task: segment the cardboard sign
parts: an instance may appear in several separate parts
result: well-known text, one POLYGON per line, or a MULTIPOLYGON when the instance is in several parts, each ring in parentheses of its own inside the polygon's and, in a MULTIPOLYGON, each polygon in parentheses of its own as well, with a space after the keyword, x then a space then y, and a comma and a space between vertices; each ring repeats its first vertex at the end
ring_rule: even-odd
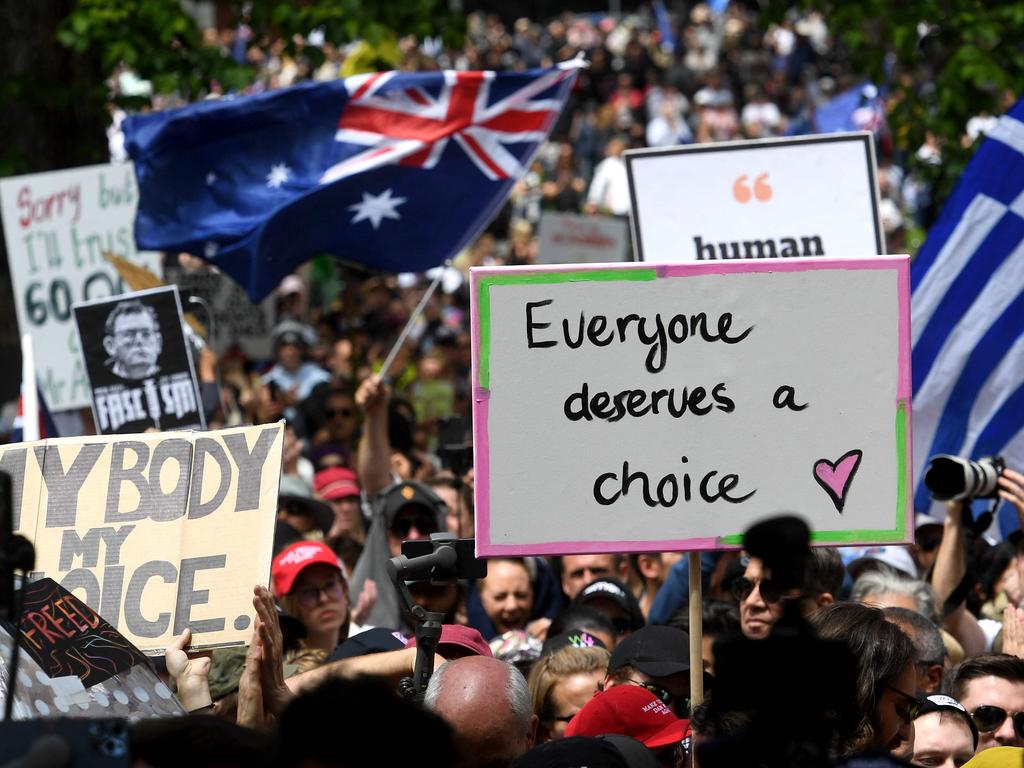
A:
POLYGON ((72 318, 72 304, 121 294, 125 287, 113 266, 102 255, 107 250, 161 274, 160 254, 136 251, 133 228, 139 194, 132 165, 100 165, 69 170, 0 179, 0 206, 18 320, 22 333, 32 333, 39 386, 51 411, 89 406, 90 391, 72 318))
POLYGON ((160 650, 186 627, 192 627, 195 648, 245 643, 251 634, 253 585, 268 583, 283 441, 283 423, 200 433, 155 433, 129 436, 72 438, 0 446, 0 468, 13 476, 14 528, 35 543, 37 576, 48 576, 75 593, 145 653, 160 650))
POLYGON ((631 257, 627 253, 627 223, 625 219, 606 216, 587 216, 548 212, 543 212, 540 220, 538 262, 547 264, 600 263, 620 262, 631 257))
POLYGON ((73 309, 85 364, 92 391, 94 421, 99 434, 131 434, 153 429, 158 431, 187 428, 205 429, 205 419, 192 362, 184 335, 181 306, 176 286, 170 286, 74 305, 73 309))
POLYGON ((237 344, 248 358, 255 360, 269 359, 273 356, 271 332, 275 324, 275 297, 271 297, 258 304, 253 304, 244 289, 233 280, 211 266, 196 270, 188 270, 175 266, 165 269, 166 282, 176 284, 181 292, 186 311, 191 311, 206 327, 215 350, 224 351, 237 344), (206 307, 189 306, 185 296, 194 296, 204 300, 214 316, 211 323, 206 307))
POLYGON ((819 544, 890 543, 911 540, 909 456, 909 258, 873 257, 855 260, 736 261, 699 264, 558 268, 480 268, 472 270, 477 553, 485 556, 603 552, 703 550, 736 546, 751 523, 785 512, 804 516, 819 544))
POLYGON ((80 679, 85 689, 127 670, 139 663, 146 663, 145 657, 106 621, 80 600, 51 579, 45 578, 26 585, 22 591, 23 606, 18 640, 22 647, 50 678, 74 676, 80 679))
POLYGON ((879 211, 873 139, 870 131, 794 138, 689 145, 684 147, 629 151, 625 154, 633 207, 634 246, 637 260, 664 263, 736 259, 780 259, 798 257, 856 258, 886 253, 879 211))

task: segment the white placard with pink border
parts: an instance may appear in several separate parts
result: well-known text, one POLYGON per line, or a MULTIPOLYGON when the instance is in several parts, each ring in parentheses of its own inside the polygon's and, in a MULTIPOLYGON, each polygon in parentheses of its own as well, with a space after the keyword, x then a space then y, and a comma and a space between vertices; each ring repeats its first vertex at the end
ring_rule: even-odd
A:
POLYGON ((633 264, 472 269, 474 426, 477 553, 484 556, 594 552, 688 551, 737 547, 750 524, 784 512, 804 517, 817 544, 876 544, 911 540, 909 257, 895 256, 836 260, 742 261, 667 265, 633 264))
POLYGON ((868 131, 702 144, 628 151, 625 156, 632 203, 635 259, 654 263, 744 259, 785 259, 796 257, 854 258, 886 253, 879 208, 873 135, 868 131))

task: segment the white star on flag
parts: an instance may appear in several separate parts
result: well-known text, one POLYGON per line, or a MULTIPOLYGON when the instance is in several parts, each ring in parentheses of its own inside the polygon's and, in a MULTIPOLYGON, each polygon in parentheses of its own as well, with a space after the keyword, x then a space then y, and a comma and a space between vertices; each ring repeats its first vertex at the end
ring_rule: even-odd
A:
POLYGON ((273 165, 271 170, 266 176, 266 183, 267 187, 276 189, 281 187, 284 182, 288 180, 290 173, 290 169, 286 164, 282 163, 273 165))
POLYGON ((401 216, 396 211, 396 207, 406 202, 406 198, 400 197, 392 197, 392 189, 387 189, 382 194, 375 196, 363 191, 363 201, 347 207, 356 213, 351 222, 353 224, 366 220, 370 221, 374 229, 378 229, 381 222, 385 218, 400 220, 401 216))

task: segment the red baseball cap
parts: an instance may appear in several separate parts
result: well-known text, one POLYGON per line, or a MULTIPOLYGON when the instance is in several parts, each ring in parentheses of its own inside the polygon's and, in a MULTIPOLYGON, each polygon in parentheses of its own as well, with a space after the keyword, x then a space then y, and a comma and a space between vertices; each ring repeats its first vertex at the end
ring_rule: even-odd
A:
POLYGON ((341 467, 333 467, 320 471, 315 475, 314 486, 317 493, 325 500, 333 500, 360 495, 360 488, 355 471, 341 467))
POLYGON ((278 597, 288 594, 291 590, 297 577, 306 568, 315 564, 325 564, 342 571, 337 555, 330 548, 321 542, 311 541, 300 541, 292 544, 281 551, 274 559, 272 563, 272 576, 274 592, 278 597))
MULTIPOLYGON (((493 656, 492 650, 478 630, 468 626, 451 624, 443 624, 440 638, 437 649, 438 654, 449 660, 470 655, 493 656)), ((411 637, 406 644, 407 648, 416 646, 416 637, 411 637)))
POLYGON ((678 719, 670 708, 650 692, 641 686, 624 684, 615 686, 597 694, 580 710, 567 726, 565 736, 584 736, 595 737, 610 733, 630 736, 652 749, 679 743, 690 734, 689 721, 678 719))

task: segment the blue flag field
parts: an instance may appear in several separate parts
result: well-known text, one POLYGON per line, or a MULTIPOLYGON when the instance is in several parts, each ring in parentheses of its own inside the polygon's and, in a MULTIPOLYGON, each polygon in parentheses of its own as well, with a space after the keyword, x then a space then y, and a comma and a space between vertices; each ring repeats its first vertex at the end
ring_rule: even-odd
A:
POLYGON ((244 286, 254 302, 268 295, 295 267, 324 252, 374 268, 396 272, 425 271, 457 253, 486 227, 553 127, 574 82, 579 63, 571 62, 553 69, 520 72, 478 72, 374 73, 330 82, 306 83, 257 95, 197 103, 177 110, 139 115, 125 120, 126 145, 135 165, 141 193, 135 233, 139 249, 189 252, 207 259, 244 286))
MULTIPOLYGON (((1024 104, 1022 100, 1003 116, 977 150, 911 267, 912 301, 913 432, 916 512, 928 512, 931 502, 921 477, 928 458, 940 452, 974 458, 1001 455, 1013 469, 1024 470, 1024 104)), ((1019 527, 1015 511, 1004 504, 998 521, 1004 534, 1019 527)))

